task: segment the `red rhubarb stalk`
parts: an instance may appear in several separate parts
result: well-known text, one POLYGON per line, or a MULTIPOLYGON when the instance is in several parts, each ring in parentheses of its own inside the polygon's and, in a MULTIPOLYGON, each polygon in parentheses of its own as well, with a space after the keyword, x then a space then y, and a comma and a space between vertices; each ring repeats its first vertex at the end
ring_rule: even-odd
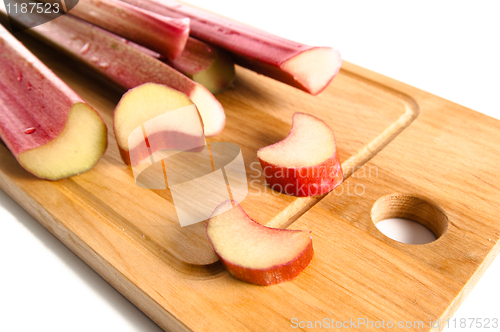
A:
MULTIPOLYGON (((203 86, 190 79, 171 67, 121 40, 114 35, 102 29, 69 15, 63 15, 45 24, 26 30, 37 38, 67 53, 76 59, 84 63, 126 90, 136 87, 145 83, 153 83, 162 84, 186 94, 196 105, 204 123, 205 136, 215 136, 221 132, 225 124, 225 116, 223 108, 216 98, 203 86)), ((46 18, 35 13, 28 15, 21 15, 16 18, 17 22, 24 26, 35 26, 31 20, 41 20, 46 18)))
POLYGON ((214 94, 220 93, 230 87, 235 77, 235 70, 234 63, 229 53, 222 49, 208 44, 191 37, 189 37, 183 52, 180 56, 173 60, 168 60, 160 54, 130 41, 128 44, 147 54, 164 62, 182 73, 194 81, 201 84, 214 94))
POLYGON ((0 67, 0 137, 22 166, 34 175, 45 179, 56 180, 85 172, 94 166, 105 151, 107 144, 107 129, 97 112, 88 105, 72 90, 30 52, 0 24, 0 56, 2 63, 0 67))
MULTIPOLYGON (((68 13, 90 23, 130 40, 159 53, 170 59, 174 59, 182 53, 189 35, 189 18, 171 18, 160 15, 117 0, 79 0, 77 5, 68 13)), ((43 0, 43 2, 51 2, 53 1, 43 0)))
POLYGON ((235 75, 234 63, 229 54, 220 48, 212 46, 189 36, 189 18, 171 18, 148 11, 118 0, 80 0, 77 5, 69 13, 76 17, 114 33, 144 47, 142 50, 157 57, 193 80, 203 85, 214 94, 222 92, 230 86, 234 79, 235 75))
POLYGON ((147 10, 170 17, 190 17, 190 34, 194 37, 232 52, 235 63, 315 95, 324 89, 338 72, 341 66, 340 52, 328 47, 314 47, 291 41, 237 22, 173 0, 121 0, 147 10))

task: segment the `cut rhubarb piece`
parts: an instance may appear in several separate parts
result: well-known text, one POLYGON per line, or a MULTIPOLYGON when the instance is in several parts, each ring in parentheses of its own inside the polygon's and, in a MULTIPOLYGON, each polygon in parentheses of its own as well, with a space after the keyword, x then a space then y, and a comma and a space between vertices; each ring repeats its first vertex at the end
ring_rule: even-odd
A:
POLYGON ((206 87, 211 93, 215 94, 220 93, 230 87, 236 75, 234 63, 229 53, 217 47, 215 47, 191 37, 189 37, 184 50, 179 57, 173 60, 169 60, 157 52, 151 50, 133 42, 128 42, 127 44, 154 58, 159 59, 177 70, 196 82, 206 87))
POLYGON ((330 82, 341 68, 341 57, 339 52, 329 47, 314 47, 291 41, 243 24, 173 0, 121 0, 147 10, 170 17, 188 17, 190 21, 190 34, 194 37, 227 50, 232 53, 236 63, 250 69, 315 95, 321 92, 330 82))
POLYGON ((22 166, 36 176, 44 179, 57 180, 85 172, 93 168, 105 151, 107 144, 107 129, 100 116, 61 80, 0 25, 0 54, 2 58, 0 69, 0 137, 22 166))
POLYGON ((257 153, 266 181, 272 189, 292 196, 312 196, 324 194, 332 190, 343 181, 342 167, 340 163, 333 131, 325 122, 311 115, 302 113, 295 113, 292 120, 292 128, 288 136, 283 140, 272 145, 260 149, 257 153))
MULTIPOLYGON (((116 34, 130 40, 159 53, 170 59, 174 59, 182 53, 189 35, 189 18, 171 18, 156 14, 117 0, 79 0, 78 3, 69 13, 79 18, 116 34)), ((46 0, 43 2, 51 2, 46 0)))
POLYGON ((267 286, 289 281, 297 277, 310 263, 314 254, 310 232, 298 230, 290 230, 265 227, 250 218, 240 206, 229 200, 219 205, 214 212, 207 225, 207 235, 215 251, 231 274, 238 279, 253 284, 267 286))
POLYGON ((57 18, 40 26, 33 25, 34 20, 46 21, 44 15, 33 13, 29 15, 19 15, 15 17, 16 22, 22 26, 36 26, 27 30, 31 35, 42 41, 59 49, 92 68, 99 73, 126 90, 131 89, 148 82, 166 85, 187 95, 195 104, 203 120, 205 136, 216 136, 223 130, 225 123, 225 114, 221 104, 204 86, 195 82, 171 67, 123 41, 115 35, 70 15, 64 15, 57 18))
MULTIPOLYGON (((127 165, 138 166, 145 159, 162 150, 181 151, 185 151, 204 146, 205 142, 202 124, 195 106, 191 100, 184 94, 167 86, 151 83, 147 83, 130 90, 124 94, 116 107, 113 115, 114 131, 122 158, 127 165)), ((159 161, 168 155, 168 151, 163 156, 155 158, 159 161)))
POLYGON ((182 54, 176 59, 166 62, 196 82, 201 84, 214 94, 220 93, 228 88, 234 80, 235 76, 235 70, 234 63, 229 53, 219 48, 198 40, 194 38, 190 37, 182 54))

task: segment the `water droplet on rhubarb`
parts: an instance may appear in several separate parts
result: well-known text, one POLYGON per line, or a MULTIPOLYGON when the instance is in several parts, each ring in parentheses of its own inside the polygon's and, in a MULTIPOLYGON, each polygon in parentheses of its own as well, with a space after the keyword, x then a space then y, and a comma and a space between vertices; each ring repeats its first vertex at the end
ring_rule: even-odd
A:
POLYGON ((21 82, 23 77, 22 73, 18 73, 18 77, 17 78, 18 82, 21 82))
POLYGON ((109 62, 105 61, 101 61, 98 65, 100 68, 105 69, 109 68, 110 64, 109 62))
POLYGON ((36 129, 34 127, 30 127, 30 128, 25 129, 24 133, 26 134, 30 134, 34 133, 36 129))
POLYGON ((32 86, 28 81, 27 85, 27 89, 29 92, 32 88, 32 86))
POLYGON ((87 53, 90 47, 90 45, 88 42, 84 44, 80 50, 80 53, 83 54, 87 53))

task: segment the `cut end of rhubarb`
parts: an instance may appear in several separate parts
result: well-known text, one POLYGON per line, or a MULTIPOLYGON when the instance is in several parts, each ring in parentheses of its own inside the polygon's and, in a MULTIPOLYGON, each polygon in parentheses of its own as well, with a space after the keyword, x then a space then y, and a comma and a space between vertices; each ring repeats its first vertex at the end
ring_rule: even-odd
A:
POLYGON ((205 145, 205 141, 202 121, 197 108, 185 94, 160 84, 146 83, 125 93, 116 108, 114 115, 115 133, 123 161, 128 165, 137 166, 144 162, 150 163, 164 155, 198 148, 205 145))
POLYGON ((280 65, 282 69, 292 75, 297 82, 303 86, 306 91, 313 95, 317 94, 324 90, 339 71, 342 63, 340 52, 331 48, 325 47, 315 47, 301 53, 287 60, 280 65))
POLYGON ((263 226, 250 218, 239 205, 232 206, 236 202, 226 201, 217 207, 207 225, 207 234, 216 252, 221 258, 229 271, 238 279, 258 285, 270 285, 288 281, 296 277, 304 269, 308 266, 313 256, 312 239, 308 231, 277 229, 263 226))
POLYGON ((89 170, 96 164, 105 151, 107 146, 107 130, 105 125, 97 113, 90 107, 83 103, 76 103, 71 109, 68 116, 66 124, 61 133, 55 138, 49 142, 39 147, 24 152, 18 155, 18 161, 24 168, 36 176, 42 178, 52 180, 56 180, 79 174, 89 170))
MULTIPOLYGON (((113 114, 115 135, 119 146, 124 150, 128 150, 133 147, 129 147, 129 137, 134 130, 141 127, 144 123, 167 112, 171 111, 194 104, 185 94, 161 84, 147 83, 130 90, 123 95, 113 114)), ((179 127, 179 131, 189 131, 190 127, 179 127)), ((139 139, 142 141, 143 137, 139 139)))
POLYGON ((236 75, 235 68, 233 61, 228 53, 218 48, 213 48, 215 53, 215 59, 208 68, 193 75, 192 78, 195 82, 199 83, 206 87, 211 93, 215 94, 220 93, 230 87, 234 80, 236 75))
POLYGON ((235 76, 235 69, 234 62, 230 54, 222 49, 208 44, 193 38, 189 38, 181 55, 177 58, 173 60, 166 60, 166 62, 196 82, 201 84, 207 88, 210 92, 214 94, 222 92, 230 86, 234 80, 235 76))
POLYGON ((295 113, 293 117, 292 129, 289 134, 284 140, 259 150, 258 157, 269 163, 286 167, 304 167, 318 165, 326 160, 336 153, 336 145, 334 136, 331 128, 323 121, 311 115, 303 113, 295 113))

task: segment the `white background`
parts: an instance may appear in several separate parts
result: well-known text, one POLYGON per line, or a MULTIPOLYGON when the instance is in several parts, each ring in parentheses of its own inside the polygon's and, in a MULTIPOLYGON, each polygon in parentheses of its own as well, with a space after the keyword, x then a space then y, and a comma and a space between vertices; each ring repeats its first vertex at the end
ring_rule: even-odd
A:
MULTIPOLYGON (((308 44, 332 46, 340 50, 345 60, 383 74, 470 108, 500 119, 500 103, 498 99, 500 92, 500 1, 337 1, 272 1, 254 0, 245 2, 214 0, 190 0, 193 4, 261 28, 273 33, 308 44)), ((160 329, 66 248, 0 190, 0 331, 159 331, 160 329)), ((500 296, 500 258, 493 263, 453 318, 500 318, 498 300, 500 296)), ((458 328, 445 331, 479 331, 474 328, 458 328)))

